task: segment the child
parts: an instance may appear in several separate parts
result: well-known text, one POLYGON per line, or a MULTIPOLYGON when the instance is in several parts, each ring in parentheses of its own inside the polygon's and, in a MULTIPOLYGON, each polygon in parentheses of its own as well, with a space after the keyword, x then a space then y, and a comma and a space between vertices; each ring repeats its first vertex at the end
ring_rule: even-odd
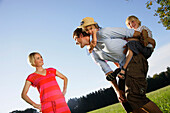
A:
POLYGON ((127 39, 129 42, 127 44, 128 49, 126 58, 126 62, 118 76, 121 78, 124 78, 124 76, 127 66, 134 54, 136 55, 137 54, 142 53, 145 57, 147 60, 151 55, 152 54, 154 47, 155 49, 155 41, 156 40, 152 39, 152 32, 145 26, 141 26, 141 22, 137 17, 132 15, 133 16, 129 16, 126 20, 126 24, 128 28, 133 29, 137 31, 141 32, 144 38, 141 38, 138 40, 131 38, 132 39, 128 38, 130 39, 127 38, 127 39))
POLYGON ((92 35, 92 41, 90 43, 89 53, 92 53, 93 49, 96 45, 97 41, 97 37, 96 34, 97 32, 100 28, 96 22, 93 21, 95 20, 91 17, 87 17, 83 19, 82 18, 81 25, 82 26, 78 26, 81 28, 88 34, 92 35))
POLYGON ((147 35, 149 37, 149 41, 148 39, 147 41, 148 38, 144 39, 146 41, 142 42, 144 43, 144 46, 149 47, 153 49, 155 47, 154 42, 151 42, 155 40, 150 39, 151 37, 152 39, 152 33, 149 28, 145 26, 141 26, 141 22, 136 16, 132 15, 132 16, 127 17, 126 22, 127 27, 131 29, 133 29, 137 31, 142 32, 142 31, 145 32, 142 30, 145 30, 146 34, 144 35, 147 35))
POLYGON ((44 63, 43 64, 43 59, 41 55, 37 52, 34 52, 29 54, 28 58, 31 65, 36 68, 35 72, 34 72, 27 77, 22 93, 22 97, 24 100, 35 108, 39 109, 42 113, 71 113, 67 104, 65 101, 64 95, 65 95, 67 87, 67 78, 62 74, 60 72, 53 68, 47 68, 45 69, 42 67, 44 63), (41 104, 37 104, 30 99, 27 94, 28 91, 31 85, 37 88, 40 94, 40 98, 41 104), (55 76, 57 76, 65 81, 64 82, 63 92, 62 93, 57 82, 55 76))

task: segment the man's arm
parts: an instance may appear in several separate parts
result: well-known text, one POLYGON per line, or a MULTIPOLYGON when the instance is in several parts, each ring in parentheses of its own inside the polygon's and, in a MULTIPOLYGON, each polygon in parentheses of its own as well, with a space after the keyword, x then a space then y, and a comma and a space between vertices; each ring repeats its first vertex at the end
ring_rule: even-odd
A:
MULTIPOLYGON (((97 54, 95 53, 93 53, 92 56, 93 60, 99 65, 104 72, 107 77, 109 73, 110 74, 114 72, 113 71, 107 63, 107 62, 99 58, 97 54)), ((117 81, 115 77, 112 81, 109 82, 113 85, 112 86, 114 89, 116 93, 119 100, 119 101, 124 102, 125 100, 125 98, 123 96, 123 91, 120 90, 117 84, 117 81)))
POLYGON ((91 55, 92 58, 97 65, 99 65, 102 70, 105 74, 111 71, 113 71, 107 63, 106 61, 99 58, 98 53, 97 55, 94 51, 91 55))

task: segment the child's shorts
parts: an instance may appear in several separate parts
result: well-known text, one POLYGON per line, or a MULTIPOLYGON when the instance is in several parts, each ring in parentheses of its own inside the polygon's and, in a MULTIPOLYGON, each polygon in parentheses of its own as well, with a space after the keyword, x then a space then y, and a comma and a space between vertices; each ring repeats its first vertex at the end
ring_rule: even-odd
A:
POLYGON ((128 47, 133 51, 134 55, 134 56, 140 53, 143 55, 145 55, 143 56, 147 59, 151 56, 153 51, 152 48, 143 46, 140 41, 130 41, 126 44, 127 46, 128 47))

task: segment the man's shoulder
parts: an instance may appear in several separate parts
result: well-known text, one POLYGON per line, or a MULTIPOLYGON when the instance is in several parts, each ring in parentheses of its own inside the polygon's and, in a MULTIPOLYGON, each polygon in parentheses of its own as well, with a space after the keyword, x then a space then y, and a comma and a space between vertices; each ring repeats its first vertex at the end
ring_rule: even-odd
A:
POLYGON ((136 29, 140 31, 141 30, 146 29, 144 30, 149 30, 150 32, 150 30, 147 26, 141 25, 143 26, 140 26, 136 29))
POLYGON ((106 27, 99 30, 99 31, 103 32, 108 31, 118 31, 127 30, 127 28, 119 27, 106 27))
POLYGON ((113 30, 115 28, 111 27, 104 27, 106 28, 102 28, 98 31, 100 35, 101 34, 102 35, 107 33, 113 30))
POLYGON ((113 29, 115 27, 105 27, 103 28, 102 28, 98 31, 105 31, 113 29))

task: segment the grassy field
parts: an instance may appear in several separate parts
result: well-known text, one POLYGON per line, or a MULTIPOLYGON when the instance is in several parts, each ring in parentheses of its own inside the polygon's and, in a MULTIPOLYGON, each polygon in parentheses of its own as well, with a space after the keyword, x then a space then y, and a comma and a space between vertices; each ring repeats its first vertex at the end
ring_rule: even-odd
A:
MULTIPOLYGON (((157 105, 161 110, 162 111, 164 112, 162 113, 170 113, 170 85, 168 86, 167 86, 163 88, 157 90, 149 93, 148 92, 147 97, 153 101, 153 102, 157 104, 157 105)), ((89 112, 87 113, 126 113, 120 103, 116 103, 118 104, 114 104, 100 109, 89 112)))

